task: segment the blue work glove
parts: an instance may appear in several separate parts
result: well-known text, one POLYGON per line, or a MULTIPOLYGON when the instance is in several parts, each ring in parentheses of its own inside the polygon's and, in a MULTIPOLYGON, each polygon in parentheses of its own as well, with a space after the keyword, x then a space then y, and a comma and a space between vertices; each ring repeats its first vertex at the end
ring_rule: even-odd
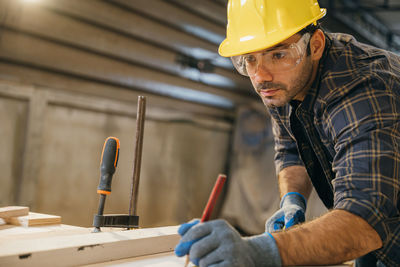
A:
POLYGON ((272 232, 283 229, 285 227, 286 229, 305 221, 306 200, 300 193, 294 192, 289 192, 283 196, 280 205, 280 209, 274 213, 272 217, 267 220, 265 227, 267 232, 272 232))
POLYGON ((264 266, 277 267, 281 267, 281 258, 277 246, 273 237, 268 233, 250 237, 241 237, 237 231, 224 220, 217 220, 201 223, 197 220, 182 225, 177 232, 183 236, 175 250, 175 254, 179 257, 189 254, 191 260, 196 266, 203 267, 211 266, 214 267, 256 267, 260 267, 264 266))

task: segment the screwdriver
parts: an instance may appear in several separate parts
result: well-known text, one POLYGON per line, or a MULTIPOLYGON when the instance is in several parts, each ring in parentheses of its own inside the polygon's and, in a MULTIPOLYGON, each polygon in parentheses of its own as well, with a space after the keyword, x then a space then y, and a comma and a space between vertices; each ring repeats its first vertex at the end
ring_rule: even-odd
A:
MULTIPOLYGON (((111 187, 112 177, 116 169, 118 161, 119 155, 120 143, 118 138, 114 137, 108 137, 105 141, 102 152, 101 158, 100 173, 101 173, 99 185, 97 189, 97 193, 101 195, 100 196, 98 211, 98 215, 103 215, 104 207, 107 194, 108 196, 111 192, 111 187)), ((100 227, 95 227, 94 232, 101 232, 100 227)))

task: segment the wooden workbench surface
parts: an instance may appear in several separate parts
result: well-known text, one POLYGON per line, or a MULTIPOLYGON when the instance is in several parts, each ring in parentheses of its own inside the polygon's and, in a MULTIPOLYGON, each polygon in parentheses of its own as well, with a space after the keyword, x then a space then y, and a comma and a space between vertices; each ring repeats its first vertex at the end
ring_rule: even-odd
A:
POLYGON ((17 240, 15 239, 24 240, 43 238, 53 236, 71 235, 75 234, 90 233, 91 229, 89 228, 80 227, 62 224, 55 225, 50 225, 42 226, 28 227, 9 225, 0 225, 0 247, 7 244, 10 240, 17 240))
MULTIPOLYGON (((103 233, 92 233, 92 228, 86 228, 60 224, 47 226, 27 227, 4 225, 0 227, 0 266, 76 266, 99 267, 106 266, 125 267, 129 266, 142 267, 184 267, 185 257, 179 258, 174 255, 173 250, 180 238, 177 232, 177 226, 130 230, 112 229, 103 228, 103 233)), ((350 265, 335 265, 335 267, 344 266, 348 267, 350 265)))
MULTIPOLYGON (((169 252, 165 253, 162 253, 151 255, 132 258, 124 259, 120 260, 89 265, 85 265, 85 267, 128 267, 132 266, 137 267, 183 267, 185 262, 185 257, 179 258, 175 256, 173 252, 169 252)), ((343 264, 341 265, 330 265, 323 267, 349 267, 349 264, 343 264)), ((196 266, 191 263, 190 262, 189 267, 196 266)), ((301 267, 312 267, 310 266, 298 266, 301 267)))
MULTIPOLYGON (((185 263, 185 257, 179 258, 175 256, 173 252, 165 252, 167 253, 162 253, 151 255, 136 257, 101 263, 86 265, 83 267, 103 267, 107 266, 120 267, 126 267, 130 266, 141 267, 183 267, 185 263)), ((190 267, 195 266, 190 263, 189 265, 190 267)))
POLYGON ((34 227, 7 226, 7 225, 0 228, 0 266, 74 266, 88 264, 99 263, 114 260, 162 253, 172 251, 179 240, 179 236, 177 233, 177 226, 130 230, 105 231, 98 233, 92 233, 92 228, 85 228, 66 225, 57 225, 34 227))

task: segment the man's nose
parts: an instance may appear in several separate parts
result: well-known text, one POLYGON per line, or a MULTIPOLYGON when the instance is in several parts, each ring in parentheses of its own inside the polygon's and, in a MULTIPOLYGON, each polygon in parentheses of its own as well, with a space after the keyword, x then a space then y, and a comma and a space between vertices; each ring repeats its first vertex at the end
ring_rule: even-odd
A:
POLYGON ((263 66, 265 65, 261 62, 257 62, 257 65, 254 73, 253 78, 256 83, 258 83, 266 81, 272 81, 273 79, 272 73, 267 69, 267 66, 263 66))

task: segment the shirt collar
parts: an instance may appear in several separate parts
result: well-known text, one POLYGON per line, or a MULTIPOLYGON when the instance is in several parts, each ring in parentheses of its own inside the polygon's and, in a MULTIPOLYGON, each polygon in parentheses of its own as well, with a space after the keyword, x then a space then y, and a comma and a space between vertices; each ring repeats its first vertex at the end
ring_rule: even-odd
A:
POLYGON ((332 41, 329 35, 325 34, 325 48, 322 56, 319 62, 317 73, 313 82, 310 88, 307 92, 305 97, 301 104, 302 108, 310 112, 312 112, 312 110, 318 94, 320 83, 322 76, 322 75, 325 71, 324 68, 326 65, 326 60, 328 56, 328 53, 332 45, 332 41))

